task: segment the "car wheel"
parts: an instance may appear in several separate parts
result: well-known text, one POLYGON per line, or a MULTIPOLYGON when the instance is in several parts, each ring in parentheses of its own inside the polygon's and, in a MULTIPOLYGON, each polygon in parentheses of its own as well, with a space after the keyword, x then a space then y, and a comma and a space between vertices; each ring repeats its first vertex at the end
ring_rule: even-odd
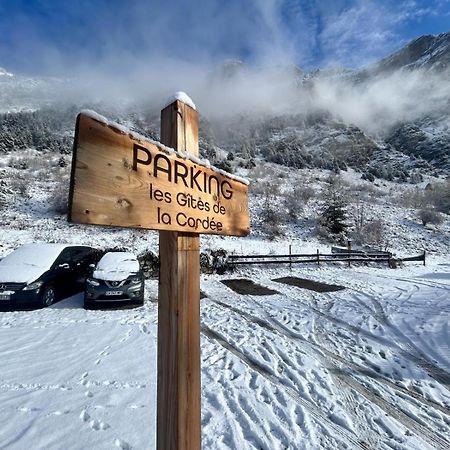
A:
POLYGON ((55 292, 53 288, 51 287, 46 287, 42 295, 42 305, 43 307, 47 307, 51 305, 55 302, 55 292))
POLYGON ((142 293, 138 299, 137 299, 135 303, 139 306, 143 306, 144 304, 144 294, 142 291, 142 293))
POLYGON ((95 309, 95 305, 94 303, 89 301, 85 298, 84 301, 83 306, 85 310, 90 310, 95 309))

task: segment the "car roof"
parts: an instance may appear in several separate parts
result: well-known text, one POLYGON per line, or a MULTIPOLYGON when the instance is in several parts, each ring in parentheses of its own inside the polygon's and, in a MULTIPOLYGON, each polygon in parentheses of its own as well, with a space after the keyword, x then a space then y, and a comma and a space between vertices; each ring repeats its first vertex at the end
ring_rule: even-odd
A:
POLYGON ((49 267, 65 248, 75 248, 80 247, 89 248, 89 247, 70 244, 48 243, 33 243, 31 244, 25 244, 3 258, 0 262, 1 265, 12 265, 24 263, 32 264, 41 267, 49 267))
POLYGON ((135 261, 137 260, 137 256, 129 252, 107 252, 101 259, 100 261, 105 262, 116 262, 118 263, 126 261, 135 261))

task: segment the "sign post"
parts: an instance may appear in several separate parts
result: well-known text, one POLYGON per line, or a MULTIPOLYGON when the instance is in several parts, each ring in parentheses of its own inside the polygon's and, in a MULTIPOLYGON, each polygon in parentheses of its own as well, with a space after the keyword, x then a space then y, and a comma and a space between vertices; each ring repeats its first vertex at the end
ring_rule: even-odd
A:
MULTIPOLYGON (((157 450, 197 450, 201 448, 201 386, 200 363, 200 282, 199 235, 169 231, 160 231, 159 244, 160 268, 158 302, 158 377, 157 400, 157 450)), ((161 111, 161 142, 171 147, 198 156, 198 113, 183 102, 177 100, 161 111)))
POLYGON ((199 450, 201 446, 200 316, 200 290, 199 233, 244 236, 249 233, 248 186, 245 181, 213 167, 198 159, 198 114, 191 102, 181 95, 161 111, 161 143, 149 140, 91 111, 84 111, 77 116, 70 187, 68 221, 96 225, 153 229, 160 231, 159 244, 160 265, 158 311, 157 450, 199 450))

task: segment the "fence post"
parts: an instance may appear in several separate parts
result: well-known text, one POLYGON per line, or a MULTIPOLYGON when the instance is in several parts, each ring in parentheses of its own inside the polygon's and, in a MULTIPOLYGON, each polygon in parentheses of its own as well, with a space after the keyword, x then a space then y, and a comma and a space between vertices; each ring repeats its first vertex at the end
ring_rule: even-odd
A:
POLYGON ((292 247, 290 243, 289 245, 289 268, 291 272, 292 268, 292 264, 291 255, 292 255, 291 248, 292 247))
POLYGON ((320 256, 319 249, 317 249, 317 263, 319 267, 320 265, 320 256))
POLYGON ((426 264, 426 252, 424 249, 423 254, 423 266, 427 265, 426 264))
POLYGON ((348 240, 347 243, 348 259, 349 259, 348 262, 348 267, 352 266, 351 265, 350 259, 351 255, 351 240, 348 240))

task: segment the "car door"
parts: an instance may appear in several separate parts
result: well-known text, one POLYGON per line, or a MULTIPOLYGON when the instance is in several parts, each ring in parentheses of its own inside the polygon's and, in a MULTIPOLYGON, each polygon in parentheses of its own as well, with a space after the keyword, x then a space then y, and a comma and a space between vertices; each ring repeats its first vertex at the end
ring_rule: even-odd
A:
POLYGON ((58 298, 61 299, 71 295, 74 290, 74 271, 73 252, 73 248, 67 246, 60 254, 52 267, 53 279, 52 283, 56 291, 58 298))
POLYGON ((88 247, 76 247, 73 249, 73 253, 72 257, 74 265, 74 282, 78 291, 84 290, 84 286, 89 270, 89 264, 96 264, 96 250, 92 248, 88 247))

